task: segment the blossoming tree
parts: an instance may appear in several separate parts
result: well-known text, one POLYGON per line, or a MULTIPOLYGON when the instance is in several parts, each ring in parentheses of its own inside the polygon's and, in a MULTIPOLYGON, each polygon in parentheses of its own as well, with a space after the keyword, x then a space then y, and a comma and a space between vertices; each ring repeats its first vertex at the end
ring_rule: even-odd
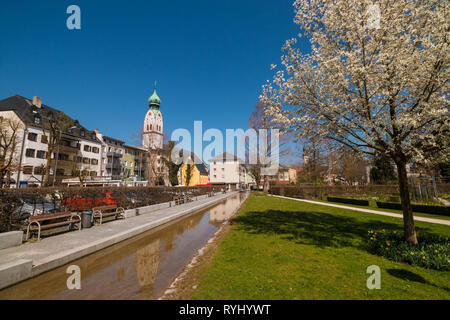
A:
POLYGON ((376 151, 384 153, 394 161, 397 167, 400 195, 402 203, 405 237, 406 242, 417 244, 407 178, 407 164, 412 161, 425 162, 432 159, 449 157, 450 123, 448 98, 449 86, 449 5, 447 1, 433 0, 428 1, 380 0, 375 3, 358 0, 297 0, 294 4, 296 11, 295 22, 301 30, 299 37, 307 37, 311 44, 311 52, 303 53, 295 47, 296 39, 288 40, 283 50, 282 65, 275 74, 274 79, 263 87, 262 100, 266 106, 265 110, 278 125, 295 134, 301 139, 318 137, 334 141, 361 153, 372 154, 376 151))

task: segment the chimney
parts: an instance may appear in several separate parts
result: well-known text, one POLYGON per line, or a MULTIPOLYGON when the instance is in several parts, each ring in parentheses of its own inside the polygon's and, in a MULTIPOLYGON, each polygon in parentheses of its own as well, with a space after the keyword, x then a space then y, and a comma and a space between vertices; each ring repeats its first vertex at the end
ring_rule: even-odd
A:
POLYGON ((33 99, 33 105, 37 107, 37 108, 41 108, 42 100, 43 99, 37 96, 34 96, 33 99))

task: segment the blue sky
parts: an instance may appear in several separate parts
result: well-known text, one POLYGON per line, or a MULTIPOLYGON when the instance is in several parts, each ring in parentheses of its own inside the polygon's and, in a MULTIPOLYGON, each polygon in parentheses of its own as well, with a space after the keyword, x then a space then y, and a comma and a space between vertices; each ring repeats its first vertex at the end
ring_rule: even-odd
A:
MULTIPOLYGON (((31 98, 35 95, 42 97, 45 104, 61 109, 90 129, 97 128, 106 135, 134 143, 133 136, 137 134, 147 110, 147 99, 152 94, 154 81, 158 80, 158 94, 162 101, 161 110, 164 117, 164 131, 169 134, 178 127, 193 130, 193 120, 202 120, 204 129, 244 128, 266 80, 272 78, 271 64, 279 64, 282 46, 286 39, 296 36, 299 30, 293 22, 294 12, 291 0, 195 0, 173 1, 158 0, 136 1, 107 1, 99 0, 44 1, 0 0, 0 99, 16 94, 31 98), (68 30, 66 26, 67 6, 75 4, 81 8, 81 30, 68 30)), ((302 48, 308 50, 303 41, 302 48)))

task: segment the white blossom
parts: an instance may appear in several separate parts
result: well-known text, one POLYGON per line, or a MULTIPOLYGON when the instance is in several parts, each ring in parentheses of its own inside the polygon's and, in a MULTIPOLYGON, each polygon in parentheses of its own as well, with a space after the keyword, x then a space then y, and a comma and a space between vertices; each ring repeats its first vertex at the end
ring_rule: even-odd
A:
POLYGON ((311 53, 305 54, 296 48, 296 39, 286 41, 280 67, 276 70, 272 81, 264 86, 261 99, 266 105, 265 111, 278 126, 294 133, 300 138, 319 136, 339 142, 362 152, 371 153, 376 149, 389 155, 395 160, 400 157, 402 161, 429 161, 431 156, 449 160, 450 128, 448 95, 449 89, 449 6, 447 1, 432 0, 428 1, 382 0, 376 2, 356 0, 298 0, 293 4, 296 10, 295 23, 299 25, 302 37, 307 37, 311 43, 311 53), (379 28, 369 28, 367 24, 368 17, 367 10, 373 4, 378 5, 380 14, 379 28))

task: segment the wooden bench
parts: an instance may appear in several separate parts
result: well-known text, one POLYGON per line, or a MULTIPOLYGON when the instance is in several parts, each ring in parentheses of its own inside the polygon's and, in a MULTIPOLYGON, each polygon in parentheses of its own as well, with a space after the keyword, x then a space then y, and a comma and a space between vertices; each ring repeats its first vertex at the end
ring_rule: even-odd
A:
MULTIPOLYGON (((27 232, 26 233, 26 240, 28 240, 30 235, 32 231, 38 231, 38 240, 40 240, 41 232, 48 234, 56 233, 61 231, 62 227, 68 226, 68 230, 70 230, 72 226, 78 224, 76 229, 81 230, 81 218, 79 214, 70 212, 61 212, 57 213, 43 214, 35 216, 30 216, 28 225, 26 228, 27 232)), ((25 229, 25 227, 21 228, 25 229)))
POLYGON ((98 218, 100 226, 103 222, 104 218, 110 218, 114 218, 109 220, 115 220, 119 218, 124 219, 125 219, 125 214, 124 216, 125 210, 121 207, 116 206, 118 205, 109 205, 105 206, 95 207, 91 210, 93 211, 92 218, 91 217, 93 224, 97 218, 98 218))

